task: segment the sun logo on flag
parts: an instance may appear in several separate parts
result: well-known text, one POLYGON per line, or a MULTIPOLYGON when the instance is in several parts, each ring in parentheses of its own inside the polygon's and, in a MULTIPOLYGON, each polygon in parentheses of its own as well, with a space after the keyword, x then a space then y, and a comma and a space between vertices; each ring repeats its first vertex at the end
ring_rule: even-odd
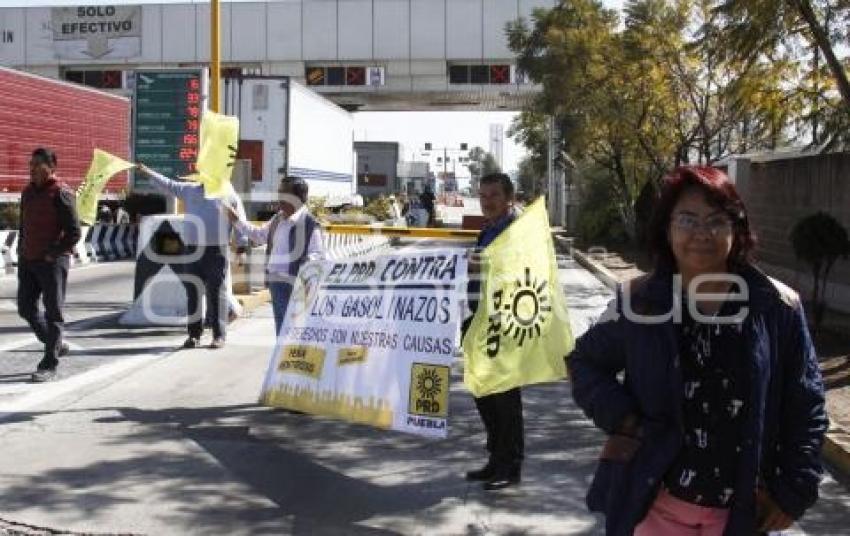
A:
POLYGON ((317 263, 305 265, 300 272, 293 289, 289 309, 288 313, 294 318, 300 318, 306 314, 309 308, 316 300, 319 288, 319 284, 323 276, 321 265, 317 263))
POLYGON ((526 267, 524 280, 516 279, 512 295, 501 305, 506 319, 503 335, 510 336, 517 341, 521 347, 526 339, 532 339, 541 335, 541 327, 546 321, 552 309, 549 296, 548 281, 544 279, 539 280, 536 276, 532 278, 530 268, 526 267))

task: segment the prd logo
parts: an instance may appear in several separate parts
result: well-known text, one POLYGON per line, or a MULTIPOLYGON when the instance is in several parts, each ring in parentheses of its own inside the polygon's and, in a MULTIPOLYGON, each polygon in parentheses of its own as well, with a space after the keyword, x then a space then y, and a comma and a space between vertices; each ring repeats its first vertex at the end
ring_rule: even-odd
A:
POLYGON ((320 263, 312 263, 304 265, 300 271, 293 290, 289 307, 292 311, 290 314, 295 318, 299 318, 307 312, 309 305, 314 302, 318 294, 319 284, 323 277, 322 267, 320 263))
POLYGON ((445 418, 447 416, 448 402, 449 367, 440 365, 433 365, 414 363, 411 370, 411 379, 409 393, 409 413, 420 415, 445 418))
POLYGON ((552 309, 549 291, 548 280, 532 276, 530 267, 525 267, 524 279, 516 279, 512 289, 502 288, 492 293, 492 312, 488 320, 488 335, 486 341, 487 357, 494 358, 498 353, 503 335, 510 337, 521 347, 527 339, 533 339, 541 335, 542 327, 548 320, 552 309))

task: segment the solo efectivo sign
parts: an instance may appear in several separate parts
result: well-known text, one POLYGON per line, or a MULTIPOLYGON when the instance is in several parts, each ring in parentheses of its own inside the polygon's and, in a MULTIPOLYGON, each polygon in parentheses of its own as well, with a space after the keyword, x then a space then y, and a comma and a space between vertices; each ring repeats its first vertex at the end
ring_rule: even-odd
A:
POLYGON ((51 23, 54 45, 57 57, 68 59, 103 59, 139 57, 141 50, 141 27, 142 13, 141 6, 111 5, 60 7, 51 8, 51 23))

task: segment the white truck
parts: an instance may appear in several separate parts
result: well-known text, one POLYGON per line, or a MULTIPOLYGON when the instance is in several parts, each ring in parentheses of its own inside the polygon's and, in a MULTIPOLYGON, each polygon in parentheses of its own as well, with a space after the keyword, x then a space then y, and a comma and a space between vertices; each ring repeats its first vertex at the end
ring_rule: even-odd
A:
POLYGON ((352 196, 355 191, 356 158, 353 147, 354 123, 352 114, 288 77, 245 76, 226 80, 223 94, 224 113, 238 117, 240 121, 239 158, 251 160, 251 194, 243 193, 247 209, 252 216, 275 199, 280 179, 283 175, 296 175, 308 181, 310 197, 341 198, 352 196))

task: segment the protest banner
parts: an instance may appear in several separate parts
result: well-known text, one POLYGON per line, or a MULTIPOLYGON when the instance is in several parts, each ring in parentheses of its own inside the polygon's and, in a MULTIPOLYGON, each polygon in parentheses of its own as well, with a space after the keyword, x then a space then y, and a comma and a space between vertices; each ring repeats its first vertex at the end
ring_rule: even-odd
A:
POLYGON ((336 261, 316 261, 306 264, 299 273, 276 347, 270 361, 261 396, 261 403, 430 437, 446 437, 448 430, 450 367, 457 347, 461 309, 459 300, 466 295, 466 250, 459 248, 446 248, 336 261))

